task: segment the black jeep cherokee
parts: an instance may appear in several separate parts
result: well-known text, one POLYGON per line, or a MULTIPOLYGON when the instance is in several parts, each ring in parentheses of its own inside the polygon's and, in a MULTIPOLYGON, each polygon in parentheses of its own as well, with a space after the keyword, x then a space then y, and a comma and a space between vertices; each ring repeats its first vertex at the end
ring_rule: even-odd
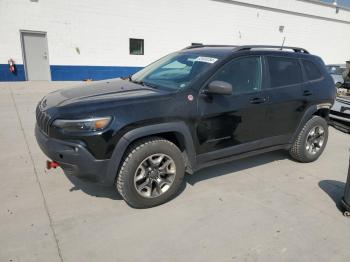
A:
POLYGON ((142 208, 158 205, 170 199, 179 188, 185 173, 192 173, 201 168, 248 156, 279 149, 288 149, 292 157, 301 162, 310 162, 316 160, 324 150, 328 136, 328 115, 336 93, 333 81, 321 59, 308 53, 305 49, 292 47, 260 46, 218 46, 194 45, 164 57, 125 79, 117 79, 95 82, 75 88, 59 90, 49 94, 41 100, 36 109, 37 124, 35 133, 38 143, 45 154, 63 168, 66 174, 108 185, 115 185, 126 202, 132 206, 142 208))

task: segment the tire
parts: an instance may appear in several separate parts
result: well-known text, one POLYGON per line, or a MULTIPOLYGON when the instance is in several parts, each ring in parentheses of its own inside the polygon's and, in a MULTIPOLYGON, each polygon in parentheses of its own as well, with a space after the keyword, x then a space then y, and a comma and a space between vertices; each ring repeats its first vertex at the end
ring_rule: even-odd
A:
POLYGON ((185 164, 180 150, 175 144, 165 139, 158 137, 149 137, 151 138, 142 139, 131 145, 126 153, 117 177, 116 186, 118 191, 126 202, 131 206, 137 208, 147 208, 159 205, 164 203, 171 199, 179 189, 185 173, 185 164))
POLYGON ((328 125, 325 119, 321 117, 317 116, 313 116, 304 126, 296 138, 292 146, 289 151, 292 158, 300 162, 305 163, 312 162, 318 159, 322 153, 327 143, 328 139, 328 125), (319 142, 317 146, 317 142, 322 140, 317 140, 316 129, 320 134, 323 128, 324 133, 322 145, 319 142), (315 137, 311 134, 314 129, 315 137), (315 144, 309 141, 316 141, 315 144), (316 149, 313 151, 312 149, 316 149))

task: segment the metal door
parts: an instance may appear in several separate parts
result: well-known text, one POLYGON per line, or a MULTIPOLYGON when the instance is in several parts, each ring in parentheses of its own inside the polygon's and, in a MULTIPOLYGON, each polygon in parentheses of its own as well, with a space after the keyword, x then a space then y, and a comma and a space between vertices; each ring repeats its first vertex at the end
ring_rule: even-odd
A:
POLYGON ((48 49, 46 33, 44 32, 36 32, 22 31, 21 33, 22 47, 23 55, 26 77, 27 80, 44 80, 48 81, 51 80, 50 68, 48 56, 48 49))

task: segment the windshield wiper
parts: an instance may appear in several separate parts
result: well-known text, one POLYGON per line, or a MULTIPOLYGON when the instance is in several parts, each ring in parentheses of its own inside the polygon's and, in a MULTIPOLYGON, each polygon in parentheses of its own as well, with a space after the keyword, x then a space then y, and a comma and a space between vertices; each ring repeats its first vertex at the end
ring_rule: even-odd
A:
POLYGON ((158 89, 160 88, 156 85, 155 84, 142 81, 141 82, 142 84, 149 87, 156 89, 158 89))
POLYGON ((130 79, 131 82, 137 84, 143 85, 144 87, 144 82, 142 81, 138 81, 130 79))
POLYGON ((130 75, 129 80, 130 82, 144 86, 147 86, 155 89, 159 89, 158 86, 151 83, 146 82, 142 81, 137 81, 132 79, 130 75))

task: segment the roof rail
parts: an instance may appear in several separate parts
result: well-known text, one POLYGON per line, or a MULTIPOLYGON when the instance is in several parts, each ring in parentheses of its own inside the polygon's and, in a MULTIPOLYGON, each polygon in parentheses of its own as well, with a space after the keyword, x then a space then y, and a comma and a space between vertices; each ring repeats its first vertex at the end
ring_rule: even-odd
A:
POLYGON ((203 47, 230 47, 235 48, 240 46, 236 45, 205 45, 201 43, 192 43, 191 46, 188 46, 183 49, 187 49, 199 48, 203 47))
POLYGON ((292 50, 295 52, 297 52, 309 54, 309 53, 306 49, 298 47, 282 46, 264 45, 243 45, 235 48, 234 51, 245 51, 253 49, 277 49, 282 50, 287 49, 292 50))
POLYGON ((263 45, 240 45, 242 46, 236 45, 205 45, 201 43, 192 43, 191 46, 186 47, 183 49, 189 49, 205 47, 232 47, 233 49, 233 51, 245 51, 255 49, 275 49, 282 50, 287 49, 292 50, 295 52, 309 54, 309 53, 306 49, 298 47, 283 46, 263 45))

